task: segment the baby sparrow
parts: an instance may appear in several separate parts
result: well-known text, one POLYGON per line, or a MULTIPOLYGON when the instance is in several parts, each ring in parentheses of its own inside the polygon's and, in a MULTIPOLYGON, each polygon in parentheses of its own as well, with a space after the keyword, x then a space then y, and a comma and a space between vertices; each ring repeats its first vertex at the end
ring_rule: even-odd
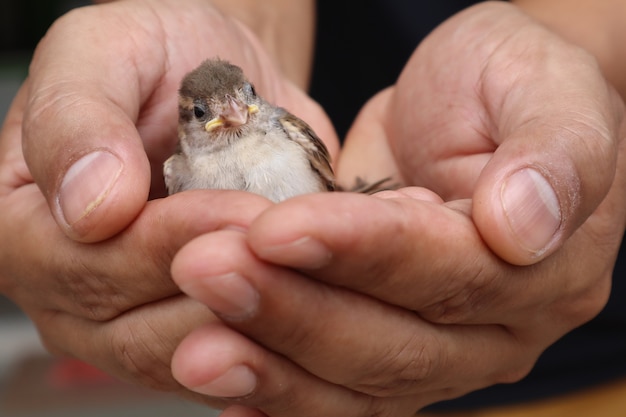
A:
POLYGON ((252 84, 246 79, 241 68, 219 59, 209 59, 183 78, 179 92, 178 150, 164 164, 165 183, 169 194, 191 189, 222 189, 243 190, 262 195, 275 203, 300 194, 336 190, 335 181, 327 148, 307 124, 284 109, 268 103, 256 93, 252 84))

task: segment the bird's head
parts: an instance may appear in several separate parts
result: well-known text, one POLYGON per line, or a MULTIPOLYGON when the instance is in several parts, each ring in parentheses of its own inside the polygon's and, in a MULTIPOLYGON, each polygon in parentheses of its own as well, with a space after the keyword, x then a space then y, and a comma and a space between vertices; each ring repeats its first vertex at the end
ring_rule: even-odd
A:
POLYGON ((197 68, 184 77, 179 92, 179 135, 193 141, 200 140, 208 140, 223 137, 229 138, 239 136, 252 116, 259 112, 260 100, 251 84, 245 77, 241 68, 219 59, 211 59, 204 62, 197 68))

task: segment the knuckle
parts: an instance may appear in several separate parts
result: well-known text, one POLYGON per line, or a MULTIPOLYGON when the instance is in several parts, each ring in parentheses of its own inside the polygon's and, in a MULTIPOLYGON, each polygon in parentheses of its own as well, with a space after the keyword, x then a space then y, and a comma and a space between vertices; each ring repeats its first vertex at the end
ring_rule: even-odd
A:
POLYGON ((402 345, 394 347, 387 355, 381 355, 384 359, 366 374, 361 376, 360 380, 351 384, 358 391, 377 397, 393 397, 413 394, 422 386, 426 384, 440 365, 440 358, 432 353, 442 351, 435 348, 437 344, 436 339, 428 340, 412 337, 402 345))
POLYGON ((123 330, 119 328, 115 331, 115 335, 111 340, 111 351, 118 370, 117 374, 127 380, 161 391, 172 391, 179 390, 180 386, 172 377, 169 364, 169 356, 158 340, 155 333, 150 339, 155 343, 147 343, 145 330, 138 332, 130 326, 123 330))
POLYGON ((420 310, 420 315, 432 322, 444 324, 461 323, 471 322, 474 317, 482 311, 486 310, 492 305, 493 301, 500 292, 500 287, 493 274, 488 274, 484 272, 483 268, 471 268, 472 274, 462 279, 454 279, 448 280, 448 287, 440 290, 440 295, 434 303, 420 310))
MULTIPOLYGON (((321 320, 304 320, 301 322, 295 323, 291 322, 290 325, 283 328, 279 326, 272 328, 272 337, 282 341, 281 346, 289 346, 289 350, 297 357, 317 357, 319 353, 320 340, 318 335, 326 335, 328 332, 328 322, 321 320)), ((320 292, 316 296, 312 297, 308 300, 310 309, 314 311, 324 307, 324 300, 331 299, 336 297, 336 289, 323 285, 318 288, 320 292)))
POLYGON ((122 313, 126 307, 126 299, 120 291, 114 286, 110 280, 85 265, 83 265, 74 270, 65 274, 63 278, 64 282, 65 290, 69 297, 70 304, 68 308, 77 314, 90 320, 101 322, 108 321, 122 313))
POLYGON ((600 278, 590 282, 585 279, 575 279, 568 283, 569 288, 567 295, 561 298, 552 309, 554 314, 558 316, 572 327, 576 327, 590 320, 598 314, 605 306, 608 301, 611 289, 611 273, 607 272, 600 278))
MULTIPOLYGON (((29 100, 29 104, 24 115, 25 121, 23 125, 24 138, 25 156, 28 157, 32 152, 31 145, 34 149, 37 145, 34 139, 38 139, 36 133, 45 131, 50 129, 51 125, 64 119, 64 115, 71 114, 80 114, 84 112, 81 110, 89 104, 76 87, 77 82, 70 79, 64 80, 60 79, 49 83, 45 88, 33 89, 29 100)), ((53 151, 58 152, 67 151, 63 149, 56 150, 52 149, 47 149, 48 152, 53 151)))

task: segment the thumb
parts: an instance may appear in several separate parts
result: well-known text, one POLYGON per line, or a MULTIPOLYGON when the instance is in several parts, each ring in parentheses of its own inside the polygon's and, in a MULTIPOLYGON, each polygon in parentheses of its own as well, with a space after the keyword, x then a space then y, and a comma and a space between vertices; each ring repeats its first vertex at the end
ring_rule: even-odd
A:
MULTIPOLYGON (((50 106, 42 105, 42 99, 34 101, 26 112, 23 124, 23 152, 30 171, 46 198, 56 221, 68 236, 78 241, 91 242, 103 240, 114 235, 127 226, 137 215, 146 203, 150 186, 150 166, 134 124, 120 109, 110 102, 93 100, 96 94, 90 95, 85 88, 80 93, 61 91, 53 89, 47 91, 45 99, 55 104, 50 106)), ((82 89, 78 83, 71 88, 82 89)))
POLYGON ((613 100, 616 105, 615 117, 597 121, 597 128, 577 120, 557 120, 551 125, 542 120, 530 123, 504 140, 482 172, 476 185, 473 201, 472 215, 482 237, 495 253, 510 263, 524 265, 536 263, 558 249, 596 209, 606 196, 615 177, 617 148, 620 137, 621 105, 618 100, 613 100), (567 130, 553 126, 568 126, 567 130))
MULTIPOLYGON (((149 162, 134 121, 139 113, 142 96, 138 72, 106 59, 107 49, 99 31, 85 30, 86 36, 76 37, 71 33, 72 25, 83 24, 74 13, 52 27, 36 51, 29 77, 29 97, 24 110, 22 145, 25 160, 34 179, 42 191, 57 222, 68 236, 76 240, 87 242, 99 241, 114 235, 124 228, 136 217, 147 201, 151 175, 149 162)), ((120 41, 116 43, 120 55, 128 56, 133 52, 120 41)))
POLYGON ((136 216, 146 203, 150 185, 150 166, 134 124, 111 103, 99 102, 88 97, 67 97, 58 91, 50 93, 55 106, 42 109, 36 103, 28 111, 24 123, 23 145, 25 158, 33 177, 43 192, 57 222, 69 237, 80 241, 99 241, 112 236, 127 226, 136 216))

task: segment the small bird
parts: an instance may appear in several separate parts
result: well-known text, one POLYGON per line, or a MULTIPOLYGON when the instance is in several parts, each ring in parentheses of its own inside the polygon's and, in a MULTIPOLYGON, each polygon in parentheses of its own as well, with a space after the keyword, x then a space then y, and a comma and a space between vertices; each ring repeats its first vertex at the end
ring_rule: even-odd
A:
POLYGON ((208 59, 183 78, 179 92, 179 119, 178 130, 179 142, 177 150, 164 164, 165 183, 169 194, 192 189, 222 189, 243 190, 262 195, 275 203, 300 194, 337 190, 335 179, 328 150, 309 125, 283 108, 270 104, 258 95, 253 86, 246 78, 241 68, 221 59, 208 59))

